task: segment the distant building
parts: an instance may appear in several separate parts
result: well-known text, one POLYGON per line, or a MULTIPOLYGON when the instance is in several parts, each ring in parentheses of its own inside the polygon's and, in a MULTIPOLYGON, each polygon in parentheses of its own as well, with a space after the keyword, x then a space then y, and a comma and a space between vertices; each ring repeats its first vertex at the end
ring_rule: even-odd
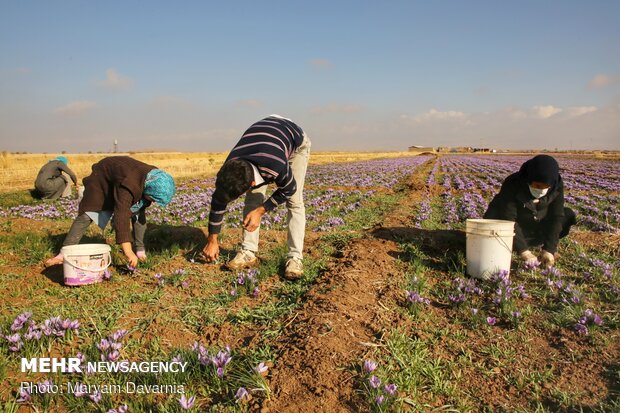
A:
POLYGON ((429 152, 434 153, 436 148, 423 146, 413 145, 415 146, 410 146, 408 149, 408 151, 413 152, 429 152))

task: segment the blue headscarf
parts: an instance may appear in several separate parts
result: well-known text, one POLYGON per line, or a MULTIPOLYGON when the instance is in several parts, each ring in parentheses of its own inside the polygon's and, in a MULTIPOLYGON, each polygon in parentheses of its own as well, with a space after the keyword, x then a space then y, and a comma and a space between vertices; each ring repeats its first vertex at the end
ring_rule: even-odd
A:
POLYGON ((153 169, 147 175, 144 190, 144 195, 148 196, 155 202, 162 206, 166 206, 170 201, 176 190, 175 184, 173 179, 169 174, 162 170, 158 169, 153 169))
POLYGON ((66 165, 68 165, 68 159, 66 157, 62 156, 59 156, 54 159, 62 162, 66 165))

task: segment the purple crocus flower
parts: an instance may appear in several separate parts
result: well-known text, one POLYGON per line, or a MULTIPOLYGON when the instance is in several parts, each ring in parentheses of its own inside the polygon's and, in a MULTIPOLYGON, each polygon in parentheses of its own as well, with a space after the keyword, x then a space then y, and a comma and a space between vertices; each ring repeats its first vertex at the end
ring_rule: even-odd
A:
POLYGON ((381 384, 381 380, 376 376, 374 375, 369 378, 369 384, 370 384, 372 388, 377 389, 381 384))
POLYGON ((11 331, 15 332, 21 329, 28 320, 32 315, 32 313, 30 312, 24 312, 16 317, 12 324, 10 328, 11 331))
POLYGON ((237 402, 241 402, 250 398, 250 394, 248 392, 244 387, 240 387, 237 391, 235 395, 237 402))
POLYGON ((119 329, 121 330, 118 330, 112 334, 111 339, 114 341, 118 341, 125 337, 127 335, 128 331, 124 329, 119 329))
POLYGON ((77 382, 75 386, 74 396, 79 398, 84 396, 88 394, 87 393, 80 390, 86 387, 81 383, 77 382))
POLYGON ((97 344, 97 348, 101 351, 107 351, 110 347, 110 343, 107 339, 103 338, 105 339, 101 339, 101 341, 97 344))
POLYGON ((382 395, 380 395, 375 398, 375 400, 376 404, 380 405, 381 404, 385 401, 385 397, 382 395))
POLYGON ((603 324, 603 320, 602 319, 598 314, 594 314, 593 318, 592 316, 592 321, 595 325, 599 326, 603 324))
POLYGON ((96 392, 90 395, 89 396, 89 397, 93 402, 98 404, 101 400, 102 398, 102 394, 98 391, 94 391, 96 392))
POLYGON ((268 366, 267 366, 262 362, 258 364, 258 365, 254 370, 258 373, 262 375, 268 371, 268 366))
POLYGON ((184 410, 188 410, 193 408, 195 402, 196 396, 191 396, 188 400, 185 395, 186 394, 182 394, 180 398, 179 400, 178 398, 179 403, 184 410))
POLYGON ((385 392, 390 395, 393 396, 395 395, 397 390, 397 386, 396 385, 392 383, 393 384, 389 384, 384 387, 385 392))
POLYGON ((497 323, 497 319, 494 317, 487 317, 487 319, 486 320, 488 325, 493 326, 497 323))
POLYGON ((588 335, 588 329, 585 325, 581 323, 577 323, 574 328, 577 333, 581 335, 588 335))
POLYGON ((365 372, 369 373, 373 371, 377 368, 377 363, 371 360, 365 360, 364 363, 363 368, 365 372))
POLYGON ((128 407, 125 403, 124 405, 118 407, 117 409, 118 413, 127 413, 128 409, 128 407))
POLYGON ((28 390, 24 389, 22 389, 21 391, 20 389, 19 395, 20 397, 15 401, 18 403, 26 403, 31 401, 31 396, 28 390))

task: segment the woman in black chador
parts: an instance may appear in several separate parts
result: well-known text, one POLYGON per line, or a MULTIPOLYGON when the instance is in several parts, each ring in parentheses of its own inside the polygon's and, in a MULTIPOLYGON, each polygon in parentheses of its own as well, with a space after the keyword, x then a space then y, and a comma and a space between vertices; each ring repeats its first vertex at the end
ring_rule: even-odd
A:
POLYGON ((576 215, 572 210, 564 206, 564 188, 557 161, 553 157, 546 155, 538 155, 523 164, 518 172, 507 177, 504 181, 500 191, 493 199, 484 215, 485 219, 498 219, 515 221, 515 236, 513 244, 513 248, 527 264, 534 264, 538 259, 529 248, 541 246, 540 261, 543 266, 549 267, 555 264, 559 239, 564 237, 569 233, 570 227, 576 223, 576 215))

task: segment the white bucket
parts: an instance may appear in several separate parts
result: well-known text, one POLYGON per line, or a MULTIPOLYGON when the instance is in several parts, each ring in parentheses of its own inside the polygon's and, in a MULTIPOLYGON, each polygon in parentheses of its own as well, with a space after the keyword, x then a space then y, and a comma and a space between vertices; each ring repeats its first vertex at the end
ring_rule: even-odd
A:
POLYGON ((466 219, 466 250, 467 274, 475 278, 482 279, 487 279, 493 274, 502 270, 510 271, 510 267, 512 255, 512 246, 514 234, 514 227, 515 223, 511 221, 487 219, 466 219))
POLYGON ((64 258, 63 263, 64 281, 65 285, 76 286, 96 283, 102 281, 104 275, 111 263, 111 247, 106 244, 79 244, 77 245, 65 246, 60 250, 64 258))

